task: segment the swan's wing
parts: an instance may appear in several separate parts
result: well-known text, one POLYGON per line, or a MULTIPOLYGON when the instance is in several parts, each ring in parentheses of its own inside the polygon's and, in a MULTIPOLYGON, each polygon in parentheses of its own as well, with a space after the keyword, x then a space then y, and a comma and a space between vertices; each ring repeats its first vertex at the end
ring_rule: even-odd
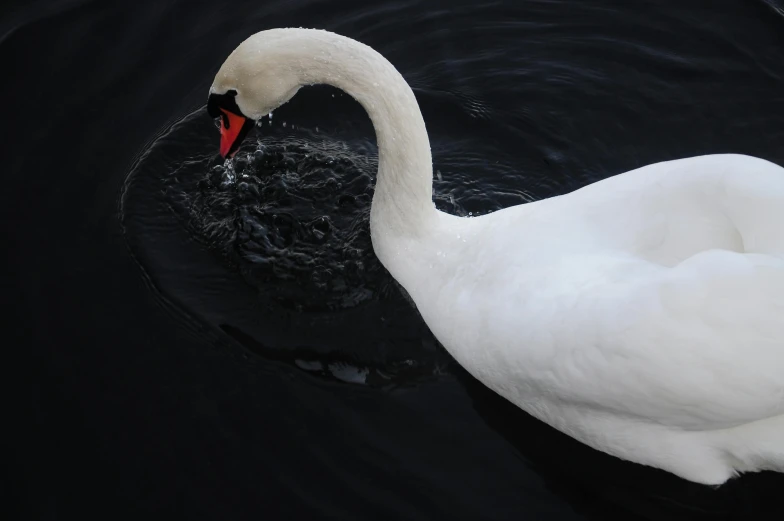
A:
POLYGON ((552 357, 539 358, 538 382, 567 402, 690 429, 719 429, 784 414, 784 259, 776 256, 709 251, 697 255, 674 268, 661 269, 656 276, 642 277, 637 285, 624 281, 615 288, 611 280, 583 292, 580 300, 568 302, 552 316, 560 318, 550 325, 556 330, 550 344, 552 357))
POLYGON ((784 414, 784 236, 781 227, 784 198, 784 169, 761 159, 730 155, 700 157, 651 165, 589 186, 563 197, 510 208, 476 219, 480 239, 459 255, 460 266, 443 275, 436 300, 420 292, 418 304, 429 325, 460 363, 497 392, 521 404, 540 398, 585 410, 607 411, 614 415, 695 430, 719 429, 784 414), (769 253, 734 253, 729 249, 769 253))

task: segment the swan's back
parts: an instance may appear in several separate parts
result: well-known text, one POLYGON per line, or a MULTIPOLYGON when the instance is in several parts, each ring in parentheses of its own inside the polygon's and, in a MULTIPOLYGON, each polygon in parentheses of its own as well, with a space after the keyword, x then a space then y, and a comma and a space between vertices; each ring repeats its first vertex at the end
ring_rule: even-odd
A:
MULTIPOLYGON (((431 299, 423 295, 416 301, 430 326, 461 364, 487 385, 536 416, 591 445, 618 455, 623 443, 631 443, 626 458, 667 467, 654 459, 662 452, 683 460, 692 446, 672 440, 684 433, 721 433, 768 421, 761 434, 784 467, 784 276, 784 169, 766 161, 735 155, 698 157, 652 165, 605 180, 564 196, 509 209, 476 219, 477 237, 463 250, 457 267, 445 275, 431 299), (641 460, 646 444, 628 440, 650 433, 650 460, 641 460), (685 450, 678 458, 657 445, 659 439, 685 450)), ((718 481, 734 467, 723 460, 704 482, 718 481)), ((715 442, 700 440, 696 448, 715 442)))
POLYGON ((601 245, 636 255, 655 263, 671 267, 696 254, 713 248, 743 253, 784 254, 784 169, 774 163, 747 156, 728 154, 704 156, 654 164, 591 185, 570 195, 568 207, 581 214, 594 229, 592 235, 611 241, 601 245))

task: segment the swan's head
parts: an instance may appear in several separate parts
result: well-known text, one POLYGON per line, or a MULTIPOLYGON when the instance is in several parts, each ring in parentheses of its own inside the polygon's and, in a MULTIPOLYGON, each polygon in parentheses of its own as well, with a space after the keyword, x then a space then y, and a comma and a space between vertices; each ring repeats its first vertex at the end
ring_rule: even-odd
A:
POLYGON ((221 118, 221 137, 220 152, 223 157, 232 156, 237 150, 256 120, 268 114, 292 98, 302 84, 292 64, 291 46, 286 44, 277 30, 259 32, 240 44, 231 54, 220 68, 211 87, 207 106, 210 117, 221 118))

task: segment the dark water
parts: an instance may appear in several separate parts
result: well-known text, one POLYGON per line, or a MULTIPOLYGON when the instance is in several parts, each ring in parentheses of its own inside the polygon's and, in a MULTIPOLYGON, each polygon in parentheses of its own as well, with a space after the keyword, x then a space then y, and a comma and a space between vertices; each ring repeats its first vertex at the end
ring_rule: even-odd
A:
POLYGON ((291 1, 127 3, 63 0, 3 8, 0 42, 4 120, 3 215, 7 352, 22 355, 22 364, 10 364, 15 391, 8 395, 14 442, 7 446, 13 498, 28 518, 68 519, 97 514, 111 519, 163 515, 176 519, 353 519, 712 520, 784 518, 784 476, 767 473, 746 476, 714 490, 598 453, 533 420, 468 376, 436 342, 404 295, 371 253, 366 221, 377 160, 372 127, 357 102, 329 87, 305 88, 250 138, 229 170, 217 158, 217 131, 203 109, 208 87, 223 59, 245 37, 266 27, 301 26, 331 29, 373 46, 397 66, 417 94, 432 141, 437 206, 456 215, 480 214, 565 192, 644 164, 706 153, 741 152, 784 164, 784 4, 779 0, 432 2, 291 1))

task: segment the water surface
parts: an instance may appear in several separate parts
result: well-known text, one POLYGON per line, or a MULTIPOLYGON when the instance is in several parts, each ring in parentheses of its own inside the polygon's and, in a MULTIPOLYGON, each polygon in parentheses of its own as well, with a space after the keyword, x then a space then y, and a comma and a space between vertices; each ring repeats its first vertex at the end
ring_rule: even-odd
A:
POLYGON ((594 181, 653 162, 709 153, 741 152, 784 164, 784 12, 780 1, 661 1, 393 2, 325 1, 205 3, 144 1, 126 5, 68 0, 6 8, 0 27, 0 59, 9 73, 2 87, 6 109, 3 211, 10 308, 8 345, 24 355, 24 377, 12 399, 20 437, 11 452, 20 504, 35 519, 68 519, 87 514, 135 518, 158 513, 176 518, 461 519, 782 519, 782 476, 761 472, 713 490, 595 452, 527 416, 468 376, 437 343, 406 297, 371 252, 367 222, 377 159, 372 127, 358 103, 331 87, 306 88, 256 130, 229 169, 217 157, 217 131, 203 109, 211 79, 228 53, 252 32, 271 27, 302 26, 333 30, 369 44, 388 58, 414 88, 432 141, 436 206, 450 213, 473 216, 571 191, 594 181))

